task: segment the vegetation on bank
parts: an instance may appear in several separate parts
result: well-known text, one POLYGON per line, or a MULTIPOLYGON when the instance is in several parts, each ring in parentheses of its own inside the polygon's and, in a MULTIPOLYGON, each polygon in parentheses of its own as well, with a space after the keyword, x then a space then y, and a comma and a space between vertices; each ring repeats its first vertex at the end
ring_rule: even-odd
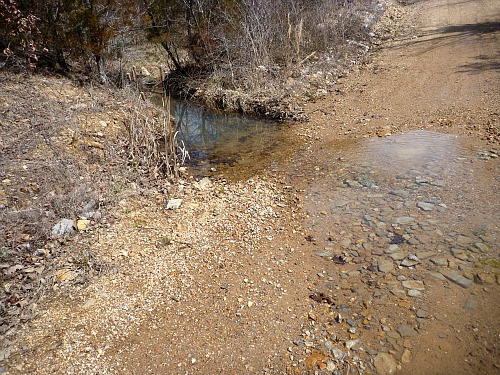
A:
POLYGON ((297 98, 304 94, 302 78, 313 73, 322 76, 321 82, 312 83, 313 89, 306 88, 309 97, 316 95, 316 91, 331 82, 331 77, 326 77, 327 72, 336 72, 340 62, 349 56, 349 51, 365 50, 369 31, 375 19, 377 4, 371 0, 278 0, 271 2, 263 0, 50 0, 41 2, 32 0, 0 0, 0 36, 1 66, 5 68, 40 70, 70 74, 81 81, 96 80, 121 87, 129 83, 134 74, 126 70, 122 60, 128 49, 146 41, 161 45, 168 57, 164 62, 167 85, 175 92, 198 99, 215 107, 262 114, 272 117, 293 117, 300 111, 297 98))

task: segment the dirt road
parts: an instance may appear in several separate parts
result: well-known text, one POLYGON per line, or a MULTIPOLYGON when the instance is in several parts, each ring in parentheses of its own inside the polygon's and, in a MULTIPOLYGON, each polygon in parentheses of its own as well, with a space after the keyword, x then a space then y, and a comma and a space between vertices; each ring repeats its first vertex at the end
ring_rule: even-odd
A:
MULTIPOLYGON (((322 236, 316 215, 330 218, 331 210, 315 207, 312 186, 326 176, 321 174, 329 155, 315 152, 328 149, 338 140, 383 137, 403 131, 421 129, 466 135, 488 149, 498 147, 500 102, 500 2, 431 0, 391 10, 402 17, 399 21, 415 25, 413 32, 381 42, 369 66, 342 79, 336 91, 307 107, 311 122, 288 129, 290 138, 303 138, 303 144, 288 154, 280 167, 247 181, 195 181, 188 178, 155 200, 129 186, 119 192, 120 203, 115 221, 91 237, 92 251, 110 270, 83 288, 62 279, 54 281, 55 298, 41 299, 36 318, 25 325, 10 349, 0 373, 73 374, 137 373, 174 374, 312 373, 447 374, 492 374, 499 371, 498 270, 498 221, 493 203, 476 215, 489 222, 480 233, 448 226, 455 212, 436 200, 434 212, 445 213, 431 220, 416 208, 405 205, 415 197, 439 195, 440 184, 421 179, 402 202, 383 188, 375 193, 358 184, 334 193, 350 197, 343 203, 337 195, 331 236, 322 236), (419 262, 407 268, 381 259, 387 255, 396 261, 395 250, 412 245, 419 262), (467 277, 467 290, 446 279, 426 279, 434 270, 460 271, 467 277), (360 207, 371 199, 380 200, 370 220, 343 221, 345 217, 366 216, 360 207), (165 210, 164 199, 183 198, 180 210, 165 210), (428 251, 446 246, 444 255, 432 263, 428 251), (479 274, 469 264, 489 260, 479 274), (389 210, 398 218, 395 226, 387 219, 389 210), (416 224, 405 228, 405 220, 416 224)), ((477 189, 490 204, 498 195, 498 161, 492 152, 478 174, 469 174, 482 183, 477 189)), ((464 193, 465 201, 476 207, 474 192, 464 193)), ((470 155, 456 167, 461 172, 471 159, 470 155)))
POLYGON ((414 32, 382 45, 369 69, 363 69, 357 76, 351 75, 342 82, 341 89, 344 93, 311 106, 309 112, 319 108, 327 109, 319 116, 314 116, 313 123, 332 125, 332 129, 321 133, 321 135, 361 137, 367 135, 393 133, 404 130, 421 128, 463 133, 498 142, 499 55, 498 51, 499 15, 500 11, 498 3, 491 1, 424 1, 415 3, 413 14, 416 27, 414 32))

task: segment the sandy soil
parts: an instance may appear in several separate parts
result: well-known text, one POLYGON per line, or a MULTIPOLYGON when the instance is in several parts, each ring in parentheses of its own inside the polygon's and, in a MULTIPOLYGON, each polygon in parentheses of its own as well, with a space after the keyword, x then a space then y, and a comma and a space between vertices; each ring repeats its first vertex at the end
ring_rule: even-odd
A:
MULTIPOLYGON (((264 172, 252 179, 235 182, 222 176, 197 181, 187 176, 177 185, 150 193, 138 192, 137 185, 130 183, 115 193, 118 205, 105 225, 92 226, 84 233, 86 243, 107 271, 79 286, 54 274, 48 278, 53 292, 42 297, 34 310, 34 318, 8 337, 8 350, 1 351, 0 373, 72 374, 137 373, 249 374, 260 373, 335 373, 327 364, 324 354, 296 347, 297 336, 307 338, 312 322, 321 320, 318 304, 310 299, 323 260, 311 257, 311 235, 305 226, 304 197, 300 186, 289 186, 278 170, 264 172), (178 210, 165 210, 165 203, 172 198, 184 199, 178 210)), ((311 122, 287 128, 288 136, 302 141, 294 150, 322 148, 335 139, 382 137, 410 129, 428 129, 442 132, 464 134, 493 148, 498 146, 500 87, 498 43, 500 38, 500 5, 494 0, 455 2, 451 0, 430 0, 394 10, 398 22, 409 24, 405 34, 379 43, 369 65, 342 79, 333 93, 305 107, 311 122)), ((366 364, 365 373, 438 374, 493 373, 498 370, 498 284, 474 290, 481 306, 468 316, 460 310, 468 296, 456 285, 434 283, 429 292, 435 305, 434 314, 443 318, 433 320, 423 333, 404 343, 412 352, 411 360, 400 358, 391 372, 366 364), (474 359, 473 367, 464 367, 461 360, 469 355, 474 359), (438 331, 448 338, 443 345, 433 334, 438 331)), ((388 317, 400 314, 401 306, 383 307, 388 317)), ((335 371, 347 371, 351 356, 335 371)), ((284 164, 293 156, 282 155, 284 164)))

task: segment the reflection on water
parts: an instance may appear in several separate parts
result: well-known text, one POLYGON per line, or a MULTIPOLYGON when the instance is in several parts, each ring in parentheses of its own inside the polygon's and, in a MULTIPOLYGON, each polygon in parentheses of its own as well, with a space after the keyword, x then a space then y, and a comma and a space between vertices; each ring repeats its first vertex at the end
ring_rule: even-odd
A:
POLYGON ((278 141, 275 137, 279 128, 277 123, 260 119, 232 114, 217 113, 195 103, 179 100, 171 100, 171 113, 178 121, 180 139, 184 141, 192 157, 199 160, 206 159, 213 162, 225 162, 234 163, 245 156, 269 153, 277 146, 278 141))
POLYGON ((376 138, 360 143, 360 144, 345 151, 349 156, 358 161, 363 161, 378 165, 382 169, 386 169, 391 172, 397 170, 401 172, 410 168, 415 168, 424 167, 429 164, 438 163, 446 163, 451 159, 467 152, 458 142, 458 138, 447 134, 425 131, 413 131, 395 135, 387 138, 376 138))
MULTIPOLYGON (((428 218, 441 219, 444 227, 451 224, 461 227, 488 226, 497 223, 499 211, 498 188, 499 164, 497 156, 485 159, 483 145, 468 138, 426 131, 412 131, 385 138, 376 138, 362 141, 334 142, 323 149, 315 152, 315 166, 320 166, 315 170, 302 166, 300 170, 309 170, 306 189, 308 197, 304 206, 314 219, 314 225, 327 231, 331 224, 331 219, 318 214, 322 212, 335 212, 341 216, 339 220, 347 226, 354 225, 346 215, 354 212, 338 209, 339 202, 349 201, 358 207, 357 214, 381 215, 380 220, 388 220, 393 216, 413 216, 416 220, 426 214, 428 218), (431 212, 424 212, 416 206, 417 202, 426 202, 436 206, 431 212)), ((292 171, 290 175, 292 182, 297 179, 297 173, 292 171)))

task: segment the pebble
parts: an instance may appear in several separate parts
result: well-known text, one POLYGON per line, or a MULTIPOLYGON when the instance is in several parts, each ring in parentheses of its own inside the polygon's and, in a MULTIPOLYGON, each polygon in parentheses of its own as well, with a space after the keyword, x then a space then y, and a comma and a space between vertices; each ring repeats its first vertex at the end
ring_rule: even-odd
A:
POLYGON ((416 253, 417 258, 423 260, 427 259, 435 255, 435 252, 433 251, 420 251, 416 253))
POLYGON ((411 361, 411 353, 408 349, 404 349, 404 350, 401 356, 401 362, 404 363, 410 363, 411 361))
POLYGON ((404 216, 405 217, 399 217, 395 219, 395 223, 398 224, 409 224, 414 222, 416 220, 412 217, 408 217, 404 216))
POLYGON ((334 253, 332 249, 317 249, 313 251, 314 254, 324 258, 329 258, 333 257, 334 253))
POLYGON ((408 197, 409 193, 408 191, 401 189, 396 189, 398 190, 393 190, 389 192, 389 194, 394 195, 399 197, 404 198, 408 197))
POLYGON ((434 258, 430 259, 431 262, 439 266, 444 266, 445 268, 448 264, 448 260, 446 258, 440 257, 438 258, 434 258))
POLYGON ((181 199, 170 199, 167 204, 166 209, 170 210, 174 210, 180 208, 183 200, 181 199))
POLYGON ((384 251, 385 253, 390 254, 390 253, 399 252, 400 248, 397 244, 391 244, 388 248, 388 249, 384 251))
POLYGON ((391 261, 382 260, 378 262, 378 269, 379 271, 384 273, 392 271, 394 269, 394 265, 392 261, 391 261))
POLYGON ((407 325, 400 325, 397 329, 398 333, 402 336, 400 337, 411 337, 417 335, 418 333, 415 329, 407 325))
POLYGON ((402 286, 406 288, 411 290, 415 290, 420 291, 425 290, 425 287, 423 282, 418 280, 405 280, 403 281, 402 282, 402 286))
POLYGON ((407 295, 411 297, 421 297, 422 293, 420 291, 412 289, 410 289, 409 291, 408 289, 407 295))
POLYGON ((75 233, 76 231, 76 226, 74 221, 69 219, 61 219, 52 229, 52 235, 55 237, 59 237, 67 235, 71 235, 75 233))
POLYGON ((475 310, 477 306, 477 303, 472 299, 470 298, 465 302, 464 307, 467 310, 475 310))
POLYGON ((473 243, 475 241, 469 237, 463 235, 459 235, 456 240, 458 245, 469 245, 473 243))
POLYGON ((378 353, 374 360, 374 364, 377 374, 382 375, 390 375, 394 374, 397 370, 397 363, 393 356, 387 353, 378 353))
POLYGON ((429 212, 427 211, 432 211, 434 207, 434 205, 430 203, 424 202, 418 202, 417 205, 417 207, 424 211, 429 212))
POLYGON ((485 244, 481 242, 478 242, 473 245, 481 252, 486 253, 488 252, 488 248, 485 244))
POLYGON ((356 339, 352 340, 347 340, 345 344, 346 348, 349 350, 351 349, 360 342, 360 339, 356 339))
POLYGON ((397 252, 395 253, 389 254, 389 256, 392 260, 396 261, 400 261, 406 258, 406 254, 405 254, 401 252, 397 252))
POLYGON ((440 272, 444 277, 453 282, 459 285, 464 288, 468 288, 472 283, 472 281, 466 278, 457 272, 452 270, 441 270, 440 272))
POLYGON ((417 260, 413 260, 408 258, 406 258, 399 264, 402 266, 407 267, 411 267, 420 264, 421 262, 417 260))
POLYGON ((416 313, 416 316, 419 318, 426 318, 430 317, 431 313, 421 308, 419 308, 416 313))

